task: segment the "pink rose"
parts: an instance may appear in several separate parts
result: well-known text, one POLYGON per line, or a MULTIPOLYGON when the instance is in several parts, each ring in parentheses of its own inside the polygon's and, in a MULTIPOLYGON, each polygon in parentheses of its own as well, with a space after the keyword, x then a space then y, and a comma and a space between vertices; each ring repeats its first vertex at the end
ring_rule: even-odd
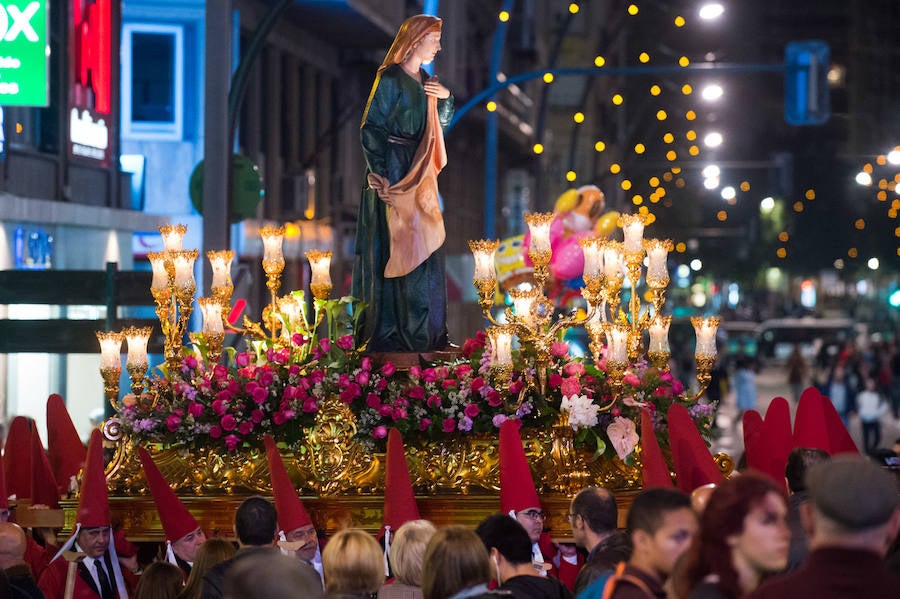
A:
POLYGON ((376 409, 381 405, 381 401, 377 394, 373 393, 369 393, 366 398, 366 403, 368 407, 376 409))
POLYGON ((182 419, 178 416, 173 414, 168 416, 166 420, 166 425, 169 431, 172 432, 176 431, 179 427, 182 421, 182 419))
POLYGON ((441 400, 439 396, 434 394, 429 396, 426 403, 429 408, 436 408, 441 406, 441 400))
POLYGON ((563 370, 566 375, 572 377, 572 376, 579 377, 585 372, 585 368, 583 364, 579 362, 571 362, 566 364, 563 370))
POLYGON ((261 404, 265 402, 268 396, 268 389, 264 387, 257 387, 252 393, 253 401, 257 404, 261 404))
POLYGON ((580 394, 581 389, 581 383, 576 377, 568 377, 562 380, 560 387, 561 393, 563 397, 569 397, 580 394))
POLYGON ((274 376, 272 372, 268 370, 264 370, 259 379, 259 384, 264 387, 268 387, 272 384, 274 380, 274 376))
POLYGON ((446 433, 450 433, 456 430, 456 421, 453 417, 450 417, 443 419, 442 424, 443 431, 446 433))
POLYGON ((490 389, 492 390, 488 393, 487 400, 488 404, 492 407, 499 407, 503 403, 502 398, 499 392, 495 389, 490 389))
POLYGON ((188 409, 188 413, 195 418, 200 417, 203 413, 204 409, 203 405, 193 401, 189 403, 188 409))
POLYGON ((305 413, 313 413, 318 411, 318 406, 317 401, 313 398, 308 398, 303 402, 302 407, 302 411, 305 413))
POLYGON ((366 371, 370 371, 372 367, 372 362, 371 358, 367 357, 363 357, 361 361, 361 366, 362 370, 366 371))
POLYGON ((193 370, 197 369, 198 363, 196 357, 192 355, 187 355, 189 356, 185 356, 183 363, 188 369, 193 370))
POLYGON ((392 411, 391 418, 395 421, 403 420, 407 418, 407 412, 404 408, 400 407, 395 407, 392 411))
POLYGON ((471 373, 472 369, 468 364, 461 364, 455 368, 454 373, 457 378, 462 378, 471 373))
POLYGON ((680 381, 676 380, 672 382, 672 392, 676 395, 680 394, 684 391, 684 387, 682 383, 680 381))
POLYGON ((641 382, 640 378, 633 373, 627 373, 623 378, 623 383, 633 387, 637 387, 640 386, 641 382))
POLYGON ((381 417, 391 417, 393 410, 392 406, 385 404, 378 407, 378 412, 381 417))
POLYGON ((306 337, 299 333, 294 333, 291 338, 292 344, 296 346, 300 346, 304 345, 307 341, 306 337))
POLYGON ((419 423, 419 430, 424 432, 425 431, 430 427, 432 421, 428 418, 423 418, 419 423))
POLYGON ((238 446, 242 440, 238 436, 234 435, 228 435, 225 439, 226 448, 230 451, 234 451, 238 446))
POLYGON ((221 437, 223 431, 218 425, 214 425, 210 427, 209 433, 210 437, 216 439, 221 437))
POLYGON ((422 375, 422 371, 421 367, 417 366, 411 366, 408 371, 409 377, 414 380, 419 379, 422 375))
POLYGON ((509 393, 514 396, 518 395, 524 386, 524 383, 520 380, 511 383, 509 387, 509 393))
POLYGON ((423 371, 422 376, 426 383, 432 383, 437 381, 437 375, 434 368, 427 368, 423 371))
POLYGON ((369 371, 363 370, 356 374, 356 381, 360 386, 365 386, 369 384, 371 375, 369 371))
POLYGON ((407 391, 408 398, 419 400, 423 400, 425 397, 425 389, 420 386, 414 386, 407 391))
POLYGON ((373 428, 372 434, 373 438, 380 439, 384 439, 387 435, 387 429, 385 425, 381 425, 373 428))
POLYGON ((218 364, 213 368, 213 376, 217 379, 222 379, 226 378, 228 374, 228 370, 226 366, 218 364))
POLYGON ((279 410, 273 413, 272 417, 273 423, 277 426, 284 424, 287 420, 284 412, 279 410))
POLYGON ((246 435, 250 433, 253 429, 253 423, 245 421, 238 426, 238 430, 241 435, 246 435))
POLYGON ((479 413, 479 407, 473 403, 469 403, 464 409, 464 414, 470 418, 474 419, 479 413))
POLYGON ((442 381, 442 387, 443 389, 447 389, 452 387, 456 387, 458 382, 454 379, 447 379, 442 381))
POLYGON ((264 412, 260 409, 256 409, 251 412, 251 419, 254 423, 259 424, 263 420, 264 416, 264 412))
POLYGON ((212 402, 211 407, 213 411, 216 415, 220 416, 224 415, 227 411, 227 406, 226 402, 221 399, 217 399, 212 402))
POLYGON ((361 394, 361 389, 356 383, 352 383, 352 384, 339 393, 339 398, 343 403, 350 404, 356 398, 361 394))
POLYGON ((563 379, 562 376, 557 373, 551 373, 548 379, 548 385, 550 389, 554 389, 558 388, 561 384, 563 379))
POLYGON ((234 416, 230 414, 225 414, 227 415, 223 416, 220 422, 222 429, 226 431, 230 431, 234 430, 237 424, 236 420, 234 416))
POLYGON ((392 362, 388 361, 383 364, 381 371, 381 375, 388 377, 392 375, 396 372, 396 367, 392 362))
POLYGON ((551 355, 555 357, 562 357, 568 355, 569 348, 568 343, 560 341, 556 341, 551 346, 551 355))
POLYGON ((331 344, 330 340, 326 338, 327 339, 320 339, 319 343, 319 347, 323 353, 327 353, 329 352, 331 348, 331 344))
POLYGON ((237 366, 241 367, 245 367, 249 365, 251 358, 250 354, 247 352, 240 352, 235 357, 235 362, 237 366))
POLYGON ((470 386, 472 392, 474 393, 479 391, 485 385, 485 381, 483 377, 476 377, 472 379, 470 386))
POLYGON ((341 349, 346 351, 352 349, 354 344, 353 336, 348 334, 343 336, 336 340, 336 345, 341 349))

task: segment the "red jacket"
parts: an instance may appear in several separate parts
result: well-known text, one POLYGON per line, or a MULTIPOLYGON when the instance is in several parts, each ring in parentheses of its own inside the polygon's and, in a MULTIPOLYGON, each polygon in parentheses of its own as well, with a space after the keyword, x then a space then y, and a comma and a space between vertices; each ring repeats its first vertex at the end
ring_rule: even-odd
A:
MULTIPOLYGON (((68 569, 68 562, 61 557, 48 565, 38 580, 38 585, 47 599, 63 599, 64 595, 68 569)), ((78 564, 76 573, 73 599, 98 599, 100 595, 87 568, 84 564, 78 564)), ((122 573, 127 592, 131 595, 136 585, 136 576, 124 569, 122 573)), ((111 576, 113 570, 108 570, 111 576)), ((122 597, 121 592, 118 597, 122 597)))

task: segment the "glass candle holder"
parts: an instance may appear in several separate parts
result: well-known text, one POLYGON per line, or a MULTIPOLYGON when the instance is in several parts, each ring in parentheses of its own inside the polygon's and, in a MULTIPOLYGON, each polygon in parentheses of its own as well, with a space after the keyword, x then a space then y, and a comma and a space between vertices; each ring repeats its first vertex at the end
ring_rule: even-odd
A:
POLYGON ((182 249, 183 239, 188 227, 182 224, 178 224, 176 225, 165 225, 158 227, 163 240, 165 251, 178 251, 182 249))

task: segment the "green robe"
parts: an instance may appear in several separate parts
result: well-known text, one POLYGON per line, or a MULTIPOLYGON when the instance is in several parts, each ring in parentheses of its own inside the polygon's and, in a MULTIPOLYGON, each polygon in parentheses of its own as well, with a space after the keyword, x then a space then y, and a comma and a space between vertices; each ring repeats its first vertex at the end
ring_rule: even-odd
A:
MULTIPOLYGON (((390 237, 386 217, 386 205, 365 182, 360 202, 351 295, 369 304, 357 332, 359 342, 370 340, 368 348, 373 351, 388 352, 411 352, 440 350, 448 345, 446 321, 447 307, 446 279, 443 250, 437 250, 423 263, 405 277, 385 278, 383 273, 390 253, 390 237)), ((382 71, 376 79, 361 129, 361 141, 367 164, 366 176, 371 172, 385 176, 392 185, 402 179, 409 170, 416 150, 425 128, 426 96, 422 85, 403 71, 399 65, 393 65, 382 71)), ((439 119, 443 127, 447 126, 454 112, 453 96, 437 102, 439 119)), ((422 70, 423 82, 429 76, 422 70)))

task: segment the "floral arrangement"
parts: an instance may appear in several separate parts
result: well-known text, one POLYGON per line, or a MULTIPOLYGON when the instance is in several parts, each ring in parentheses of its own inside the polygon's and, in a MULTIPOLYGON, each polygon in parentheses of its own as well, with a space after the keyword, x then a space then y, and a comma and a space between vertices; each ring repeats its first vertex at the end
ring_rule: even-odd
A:
MULTIPOLYGON (((629 460, 639 440, 636 425, 643 407, 650 409, 661 446, 667 446, 666 411, 674 401, 686 402, 701 432, 708 432, 716 406, 685 400, 683 385, 668 372, 661 372, 642 361, 632 365, 625 375, 620 400, 614 403, 606 377, 605 358, 596 365, 570 356, 566 342, 554 342, 544 377, 539 377, 529 356, 516 353, 512 377, 498 382, 492 373, 488 337, 481 331, 464 343, 459 359, 447 362, 425 363, 400 372, 391 361, 377 364, 355 342, 351 325, 336 326, 329 321, 329 339, 296 333, 279 342, 255 343, 245 352, 228 351, 228 366, 206 364, 202 345, 186 352, 180 372, 151 378, 147 391, 140 396, 126 395, 120 415, 124 429, 140 442, 219 447, 233 451, 246 444, 257 445, 266 432, 291 446, 300 442, 326 398, 333 397, 348 405, 357 419, 358 438, 372 450, 382 449, 389 427, 397 427, 406 439, 441 439, 450 436, 493 431, 509 418, 519 419, 524 427, 547 427, 563 420, 573 427, 576 442, 600 455, 629 460), (545 392, 541 393, 539 379, 544 381, 545 392)), ((345 300, 330 300, 329 313, 337 313, 345 300)))

